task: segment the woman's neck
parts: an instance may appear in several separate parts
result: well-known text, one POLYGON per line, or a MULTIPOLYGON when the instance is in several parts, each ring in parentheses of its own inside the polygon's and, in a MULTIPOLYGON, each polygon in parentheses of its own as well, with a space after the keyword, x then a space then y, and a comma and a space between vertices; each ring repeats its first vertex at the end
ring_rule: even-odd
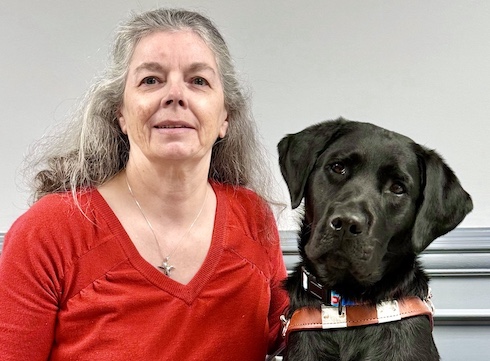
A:
POLYGON ((189 224, 189 219, 193 217, 195 210, 201 208, 207 192, 211 192, 212 190, 208 182, 208 169, 202 170, 197 169, 185 171, 182 167, 169 168, 164 171, 153 168, 148 168, 138 167, 128 163, 126 169, 116 176, 114 181, 123 196, 125 194, 137 200, 146 213, 153 218, 158 218, 163 222, 175 222, 185 224, 189 224))

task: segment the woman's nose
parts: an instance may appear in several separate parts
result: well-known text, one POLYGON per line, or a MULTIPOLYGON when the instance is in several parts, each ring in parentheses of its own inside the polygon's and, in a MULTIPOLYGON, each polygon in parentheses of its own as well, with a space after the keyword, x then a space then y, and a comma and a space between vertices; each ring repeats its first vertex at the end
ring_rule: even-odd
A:
POLYGON ((173 106, 177 106, 184 107, 188 104, 185 99, 184 86, 181 81, 175 80, 169 81, 167 83, 167 91, 164 96, 162 100, 162 106, 166 107, 173 106))

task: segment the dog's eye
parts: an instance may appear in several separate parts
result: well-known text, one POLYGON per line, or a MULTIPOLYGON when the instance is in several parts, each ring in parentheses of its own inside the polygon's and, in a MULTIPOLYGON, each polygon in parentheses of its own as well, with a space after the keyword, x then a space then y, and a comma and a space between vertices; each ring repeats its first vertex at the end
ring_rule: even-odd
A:
POLYGON ((390 187, 390 192, 394 193, 395 194, 400 195, 406 193, 406 189, 404 185, 398 182, 394 182, 390 187))
POLYGON ((335 173, 342 175, 344 175, 346 172, 346 168, 344 164, 340 162, 335 162, 330 165, 330 169, 335 173))

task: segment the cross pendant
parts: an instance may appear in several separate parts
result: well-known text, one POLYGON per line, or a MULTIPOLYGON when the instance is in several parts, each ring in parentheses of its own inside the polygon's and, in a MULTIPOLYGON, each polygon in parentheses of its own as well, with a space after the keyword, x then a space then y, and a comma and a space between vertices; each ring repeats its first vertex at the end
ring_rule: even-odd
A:
POLYGON ((174 269, 175 269, 175 267, 169 264, 169 257, 165 257, 163 261, 161 266, 158 266, 159 270, 160 268, 166 276, 170 276, 170 272, 174 269))

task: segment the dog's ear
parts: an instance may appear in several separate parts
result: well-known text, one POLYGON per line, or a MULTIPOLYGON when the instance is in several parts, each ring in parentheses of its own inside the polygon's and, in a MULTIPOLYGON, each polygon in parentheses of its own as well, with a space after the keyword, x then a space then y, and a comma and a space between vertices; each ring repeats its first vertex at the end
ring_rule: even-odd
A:
POLYGON ((298 133, 286 135, 278 144, 279 162, 282 175, 287 184, 290 193, 291 203, 293 209, 299 206, 303 197, 307 180, 315 164, 318 157, 328 146, 339 132, 341 128, 346 126, 349 122, 341 118, 334 121, 328 121, 311 126, 298 133))
POLYGON ((427 149, 419 145, 415 145, 421 173, 421 198, 419 202, 419 208, 414 225, 412 239, 414 251, 418 253, 422 252, 432 241, 452 230, 458 225, 473 208, 473 204, 470 196, 462 187, 458 179, 454 173, 439 155, 435 151, 427 149))

